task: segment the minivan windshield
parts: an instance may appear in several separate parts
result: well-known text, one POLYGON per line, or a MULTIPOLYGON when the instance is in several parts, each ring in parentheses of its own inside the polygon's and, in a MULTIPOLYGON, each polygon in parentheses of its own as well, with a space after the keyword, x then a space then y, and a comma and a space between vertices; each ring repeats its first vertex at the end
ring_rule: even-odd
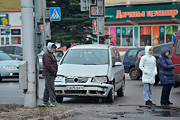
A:
POLYGON ((70 49, 62 62, 62 64, 72 64, 87 65, 101 65, 108 64, 108 50, 104 49, 72 49, 71 51, 70 49))

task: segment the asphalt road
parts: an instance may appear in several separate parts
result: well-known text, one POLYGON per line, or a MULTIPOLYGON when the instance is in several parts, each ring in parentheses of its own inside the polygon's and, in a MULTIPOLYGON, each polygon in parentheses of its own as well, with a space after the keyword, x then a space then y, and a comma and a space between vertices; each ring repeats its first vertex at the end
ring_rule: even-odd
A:
MULTIPOLYGON (((142 90, 143 92, 143 86, 141 82, 141 80, 131 80, 128 78, 126 78, 126 85, 125 96, 123 97, 116 97, 114 102, 112 104, 104 103, 99 103, 93 99, 85 98, 65 98, 63 103, 61 103, 61 106, 70 107, 70 108, 74 108, 76 112, 76 115, 65 120, 108 120, 112 119, 131 120, 145 120, 143 119, 150 120, 162 120, 180 120, 180 88, 172 88, 170 99, 170 101, 174 103, 173 105, 169 106, 161 106, 160 104, 160 100, 162 85, 154 86, 152 100, 157 105, 153 107, 145 106, 144 104, 142 90)), ((19 86, 18 79, 6 79, 2 81, 4 82, 0 82, 0 104, 23 104, 24 100, 23 93, 19 88, 19 86)), ((38 101, 40 105, 42 103, 42 99, 44 86, 44 80, 40 78, 39 83, 39 99, 38 101)))

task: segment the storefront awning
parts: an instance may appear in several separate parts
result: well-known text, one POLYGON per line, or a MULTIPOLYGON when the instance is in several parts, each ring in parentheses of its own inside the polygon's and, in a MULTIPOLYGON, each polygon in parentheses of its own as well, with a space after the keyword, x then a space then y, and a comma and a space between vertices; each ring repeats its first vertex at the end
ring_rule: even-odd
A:
POLYGON ((135 4, 139 3, 143 4, 141 3, 147 3, 145 4, 150 3, 157 3, 168 2, 172 2, 172 0, 105 0, 105 2, 106 6, 110 6, 113 5, 111 6, 118 5, 122 5, 127 3, 127 1, 130 1, 131 4, 135 4))
POLYGON ((180 4, 174 4, 176 5, 169 4, 171 5, 147 5, 141 6, 123 7, 119 7, 107 8, 105 9, 106 13, 105 18, 106 16, 106 25, 109 24, 117 24, 134 25, 138 25, 146 23, 152 24, 157 23, 155 24, 164 23, 172 23, 179 24, 180 22, 180 4))

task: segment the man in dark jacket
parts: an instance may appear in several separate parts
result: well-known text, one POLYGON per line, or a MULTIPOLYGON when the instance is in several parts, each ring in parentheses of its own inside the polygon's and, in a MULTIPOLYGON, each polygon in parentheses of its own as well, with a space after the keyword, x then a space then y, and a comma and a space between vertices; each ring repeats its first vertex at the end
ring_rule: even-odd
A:
POLYGON ((49 99, 50 97, 50 102, 51 102, 50 106, 59 106, 56 102, 56 97, 54 84, 55 78, 57 75, 58 66, 57 65, 57 61, 53 53, 55 52, 56 48, 55 44, 53 43, 48 43, 47 50, 43 55, 43 71, 42 75, 44 76, 45 80, 45 86, 43 100, 44 103, 41 105, 46 106, 50 105, 49 104, 49 99))
POLYGON ((161 57, 160 55, 158 66, 159 64, 159 76, 161 83, 162 84, 163 84, 162 92, 161 97, 161 105, 165 105, 174 104, 169 101, 169 97, 172 86, 174 83, 174 76, 173 69, 176 67, 172 64, 172 60, 169 58, 170 50, 167 48, 162 48, 161 53, 161 57))

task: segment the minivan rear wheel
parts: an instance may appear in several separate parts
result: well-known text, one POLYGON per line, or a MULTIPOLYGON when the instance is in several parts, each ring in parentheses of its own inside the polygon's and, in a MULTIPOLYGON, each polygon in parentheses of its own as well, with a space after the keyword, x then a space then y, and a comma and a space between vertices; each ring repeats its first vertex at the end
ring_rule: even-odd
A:
POLYGON ((129 74, 130 78, 133 80, 138 80, 140 77, 138 71, 135 67, 134 67, 130 69, 129 74))

